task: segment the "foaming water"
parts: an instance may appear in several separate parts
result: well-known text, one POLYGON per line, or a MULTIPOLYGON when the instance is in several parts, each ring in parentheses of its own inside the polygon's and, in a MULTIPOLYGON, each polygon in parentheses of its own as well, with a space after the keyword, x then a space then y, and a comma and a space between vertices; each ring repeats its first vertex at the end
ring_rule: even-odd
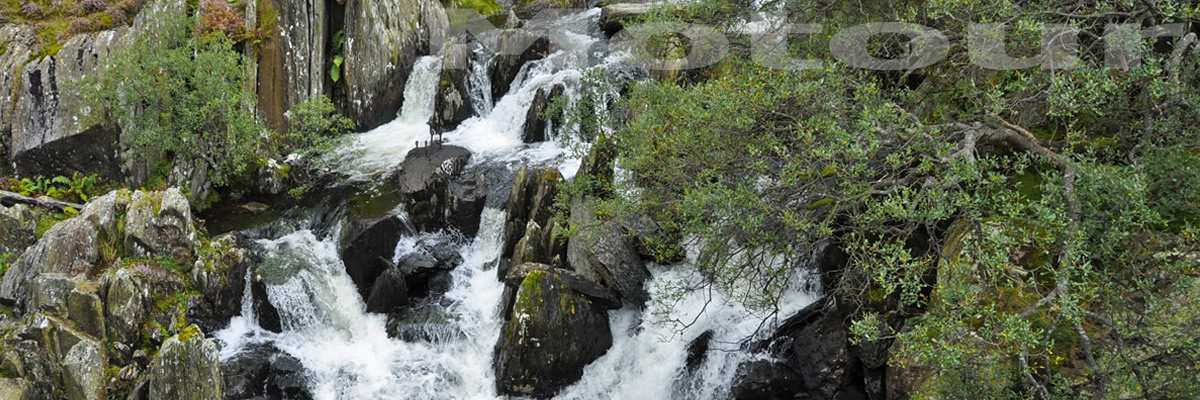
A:
POLYGON ((495 399, 491 370, 491 352, 499 332, 499 319, 495 312, 504 287, 492 273, 485 273, 499 252, 504 213, 488 208, 483 215, 483 227, 478 238, 460 248, 465 262, 452 272, 453 286, 445 296, 448 301, 445 310, 462 333, 451 340, 434 342, 408 342, 388 337, 385 316, 369 313, 346 272, 332 240, 319 238, 310 231, 302 230, 274 240, 261 241, 265 252, 263 277, 270 302, 279 310, 284 329, 281 334, 250 336, 259 331, 244 315, 228 328, 215 335, 224 343, 223 358, 231 357, 243 346, 254 341, 273 341, 277 347, 300 360, 306 371, 308 387, 316 399, 495 399))
MULTIPOLYGON (((741 343, 761 332, 768 332, 771 324, 762 324, 765 317, 744 308, 716 290, 693 290, 675 301, 679 289, 701 287, 702 276, 689 266, 651 267, 653 279, 648 283, 652 306, 644 313, 626 309, 609 313, 614 340, 613 346, 606 354, 586 368, 583 379, 560 394, 557 398, 575 400, 617 399, 726 399, 738 365, 756 355, 741 350, 741 343), (687 371, 686 364, 689 344, 708 331, 712 332, 710 347, 704 361, 693 371, 687 371)), ((780 305, 780 315, 789 315, 812 303, 815 297, 798 291, 791 291, 780 305)))
POLYGON ((403 106, 397 118, 383 125, 364 133, 358 134, 346 145, 333 154, 337 170, 353 180, 367 179, 394 168, 408 152, 417 146, 418 142, 430 140, 429 121, 434 112, 435 97, 440 76, 441 64, 440 58, 435 56, 420 57, 415 63, 405 86, 403 106))

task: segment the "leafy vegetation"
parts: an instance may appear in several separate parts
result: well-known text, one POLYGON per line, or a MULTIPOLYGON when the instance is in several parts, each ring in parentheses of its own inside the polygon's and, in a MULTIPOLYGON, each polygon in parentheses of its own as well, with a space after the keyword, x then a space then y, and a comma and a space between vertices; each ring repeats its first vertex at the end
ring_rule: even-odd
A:
MULTIPOLYGON (((634 87, 621 105, 629 120, 617 132, 620 165, 633 176, 614 189, 632 196, 604 201, 616 215, 643 215, 685 238, 699 251, 697 263, 710 282, 750 306, 771 312, 783 289, 809 270, 814 255, 831 242, 846 254, 848 261, 821 270, 828 294, 855 310, 851 327, 855 344, 884 343, 891 346, 890 365, 914 371, 907 388, 916 398, 1193 398, 1200 394, 1196 379, 1200 318, 1200 241, 1197 236, 1200 134, 1192 122, 1200 116, 1195 90, 1200 62, 1189 38, 1133 38, 1140 62, 1125 69, 1107 64, 1102 40, 1080 51, 1080 66, 1069 70, 991 70, 971 64, 963 35, 955 36, 947 60, 907 74, 850 69, 828 55, 828 40, 839 28, 879 20, 920 23, 954 35, 965 31, 965 21, 1009 21, 1008 49, 1015 56, 1039 52, 1047 24, 1060 22, 1079 29, 1081 37, 1101 38, 1108 23, 1194 23, 1195 5, 1175 2, 1143 3, 977 2, 953 1, 873 3, 772 2, 796 22, 822 21, 827 31, 788 43, 792 56, 824 59, 824 69, 801 71, 763 68, 738 55, 698 74, 670 75, 634 87)), ((655 21, 727 20, 720 0, 649 15, 655 21)), ((869 46, 873 56, 903 57, 907 38, 884 37, 869 46)))
POLYGON ((17 179, 9 178, 0 178, 0 190, 5 190, 31 197, 39 197, 44 196, 70 202, 85 203, 95 196, 102 194, 109 185, 102 183, 97 175, 86 175, 75 173, 69 177, 65 176, 57 176, 52 178, 38 177, 17 179))
POLYGON ((287 132, 281 135, 282 152, 322 153, 331 149, 336 142, 338 137, 352 131, 356 125, 352 120, 339 113, 329 98, 324 96, 317 96, 304 101, 289 110, 286 116, 289 124, 287 132))

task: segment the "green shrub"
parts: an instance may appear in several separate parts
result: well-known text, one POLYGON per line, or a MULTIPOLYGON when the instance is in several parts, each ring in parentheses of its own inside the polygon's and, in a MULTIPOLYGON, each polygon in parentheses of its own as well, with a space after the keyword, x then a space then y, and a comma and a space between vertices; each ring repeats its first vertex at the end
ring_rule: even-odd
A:
POLYGON ((103 71, 88 78, 84 84, 85 97, 100 113, 100 117, 115 122, 122 128, 123 140, 130 145, 139 162, 156 166, 171 162, 207 168, 212 183, 218 187, 230 184, 232 180, 252 173, 260 160, 266 157, 263 141, 268 136, 253 114, 254 99, 246 84, 244 60, 232 41, 221 32, 196 36, 191 18, 180 16, 164 20, 162 29, 149 36, 136 38, 132 45, 116 51, 103 71))
POLYGON ((281 135, 282 153, 297 152, 309 154, 321 153, 331 148, 338 137, 352 131, 355 127, 354 122, 338 112, 328 97, 318 95, 298 104, 286 113, 288 125, 288 131, 281 135))

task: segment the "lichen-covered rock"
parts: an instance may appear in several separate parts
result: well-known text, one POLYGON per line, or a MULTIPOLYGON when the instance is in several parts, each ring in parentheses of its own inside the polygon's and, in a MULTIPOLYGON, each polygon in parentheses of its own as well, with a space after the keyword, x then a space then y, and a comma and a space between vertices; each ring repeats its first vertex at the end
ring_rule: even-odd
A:
POLYGON ((18 204, 10 207, 0 205, 0 253, 6 252, 18 254, 28 247, 34 244, 36 240, 35 231, 36 233, 37 216, 28 206, 18 204))
MULTIPOLYGON (((540 227, 550 226, 554 211, 553 207, 559 184, 562 180, 562 176, 556 168, 533 168, 521 167, 514 177, 506 208, 507 212, 503 242, 502 262, 497 271, 499 279, 503 279, 507 273, 507 268, 516 252, 518 242, 526 236, 526 230, 531 221, 540 227)), ((549 262, 553 260, 545 259, 536 261, 549 262)))
POLYGON ((91 110, 77 90, 67 89, 70 85, 95 71, 114 49, 118 48, 126 29, 118 29, 77 35, 65 40, 59 53, 28 63, 24 68, 15 105, 12 129, 11 158, 20 173, 29 175, 40 174, 54 175, 74 171, 98 172, 114 178, 119 175, 118 149, 117 145, 118 129, 103 123, 98 123, 91 110))
POLYGON ((588 7, 589 1, 585 0, 514 0, 512 9, 517 17, 524 19, 531 19, 541 13, 548 12, 558 12, 560 8, 562 12, 569 12, 573 9, 583 9, 588 7))
POLYGON ((147 314, 147 300, 148 295, 136 274, 130 269, 121 268, 105 276, 104 283, 106 290, 105 315, 107 334, 111 340, 124 343, 134 343, 140 336, 140 330, 147 314))
POLYGON ((99 293, 99 287, 94 281, 84 280, 76 280, 67 296, 67 317, 79 330, 103 341, 106 337, 106 324, 104 306, 99 293))
POLYGON ((24 71, 23 65, 30 59, 37 44, 36 34, 30 25, 18 24, 0 24, 0 43, 5 43, 0 48, 0 159, 7 161, 10 156, 10 141, 18 96, 15 87, 21 84, 24 71))
POLYGON ((419 55, 432 53, 442 47, 450 24, 440 2, 432 0, 348 0, 345 9, 346 40, 342 78, 348 93, 346 106, 349 116, 367 130, 394 119, 402 104, 404 88, 414 62, 419 55))
POLYGON ((78 216, 62 222, 49 229, 39 241, 25 252, 4 276, 0 284, 0 298, 23 304, 28 300, 26 287, 33 278, 42 273, 62 273, 71 276, 94 273, 102 266, 115 260, 117 256, 118 220, 128 202, 128 192, 117 191, 98 198, 87 204, 78 216))
POLYGON ((533 269, 528 272, 521 281, 511 313, 507 315, 497 344, 494 362, 497 389, 500 394, 549 398, 564 387, 575 382, 582 376, 584 367, 605 353, 613 343, 606 310, 590 298, 574 290, 562 281, 561 276, 546 269, 533 269))
POLYGON ((68 296, 74 286, 70 276, 59 273, 46 273, 35 277, 30 283, 30 296, 28 306, 30 310, 50 313, 65 316, 68 296))
POLYGON ((189 327, 179 334, 168 338, 160 348, 158 355, 151 363, 148 372, 149 400, 219 400, 223 398, 223 381, 216 343, 212 340, 204 338, 197 327, 189 327))
POLYGON ((30 383, 23 379, 11 378, 0 378, 0 400, 33 400, 31 396, 30 383))
POLYGON ((246 251, 241 247, 233 236, 223 235, 203 244, 196 249, 197 259, 190 273, 193 285, 201 295, 193 304, 189 305, 187 319, 200 327, 202 331, 214 332, 225 328, 232 317, 240 314, 242 298, 244 293, 247 272, 250 267, 246 251))
POLYGON ((102 400, 106 398, 105 373, 107 366, 107 361, 102 343, 91 338, 82 340, 70 347, 62 358, 63 374, 63 387, 67 400, 102 400))
POLYGON ((572 206, 570 221, 578 231, 567 243, 567 260, 572 269, 580 274, 614 289, 618 292, 625 303, 638 307, 642 307, 649 297, 644 285, 650 275, 636 250, 636 245, 617 221, 599 221, 595 216, 590 204, 584 201, 580 201, 572 206))
POLYGON ((177 260, 192 260, 192 249, 197 235, 193 225, 191 207, 186 197, 176 188, 171 188, 163 192, 134 192, 128 209, 125 226, 124 244, 126 255, 138 257, 165 257, 177 260))

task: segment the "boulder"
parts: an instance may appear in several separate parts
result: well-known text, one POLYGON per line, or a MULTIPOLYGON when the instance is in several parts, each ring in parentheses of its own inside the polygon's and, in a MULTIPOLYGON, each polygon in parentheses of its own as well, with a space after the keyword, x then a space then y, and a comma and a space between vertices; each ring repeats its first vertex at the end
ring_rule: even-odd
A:
POLYGON ((10 206, 0 205, 0 253, 6 253, 19 254, 27 248, 36 242, 36 235, 37 215, 28 206, 21 204, 10 206))
POLYGON ((46 273, 33 278, 30 284, 30 300, 28 304, 29 310, 49 313, 59 315, 66 315, 68 296, 75 284, 70 276, 59 273, 46 273))
MULTIPOLYGON (((404 197, 403 202, 411 223, 420 231, 425 232, 439 231, 447 227, 448 223, 457 220, 452 217, 467 210, 458 210, 453 206, 464 206, 468 204, 453 200, 450 191, 450 182, 460 177, 471 155, 467 149, 455 146, 440 145, 412 149, 401 164, 399 175, 399 188, 404 197)), ((475 222, 476 230, 479 223, 475 222)), ((449 226, 456 229, 461 227, 449 226)), ((469 220, 463 222, 470 224, 469 220)))
POLYGON ((223 381, 216 343, 210 339, 205 339, 199 329, 193 326, 174 336, 167 339, 160 348, 157 356, 150 364, 148 371, 149 400, 219 400, 223 398, 223 381))
POLYGON ((32 400, 30 383, 23 379, 13 378, 0 378, 0 400, 32 400))
POLYGON ((572 289, 545 267, 529 270, 520 283, 511 312, 507 315, 496 348, 494 363, 497 390, 500 394, 541 398, 551 397, 561 389, 577 381, 582 376, 584 367, 607 352, 612 343, 612 338, 606 309, 590 298, 572 289))
POLYGON ((58 175, 73 172, 95 172, 113 179, 120 176, 118 153, 118 129, 108 124, 99 123, 77 89, 68 89, 89 74, 94 73, 111 52, 122 45, 121 38, 126 32, 125 28, 77 35, 66 40, 56 54, 30 62, 24 66, 14 105, 10 157, 22 175, 58 175))
POLYGON ((690 342, 687 348, 687 356, 685 362, 685 370, 689 373, 695 372, 707 359, 708 353, 714 334, 713 330, 707 330, 690 342))
POLYGON ((609 4, 601 7, 600 26, 607 36, 611 37, 631 22, 636 22, 639 17, 648 13, 658 7, 668 3, 656 2, 647 2, 645 3, 621 3, 609 4))
POLYGON ((258 324, 262 329, 273 332, 278 333, 282 332, 282 319, 277 309, 270 303, 268 294, 266 284, 263 280, 256 276, 251 283, 251 293, 253 300, 252 308, 258 324))
POLYGON ((441 3, 435 0, 348 0, 345 4, 344 16, 345 38, 342 78, 347 92, 345 108, 349 116, 364 129, 371 129, 394 119, 402 105, 404 88, 414 62, 420 55, 432 53, 443 46, 449 27, 449 22, 441 3))
POLYGON ((464 172, 449 183, 447 194, 448 201, 447 208, 448 212, 443 214, 446 226, 452 227, 465 236, 474 236, 479 232, 481 215, 487 204, 489 192, 489 180, 483 170, 476 169, 464 172))
POLYGON ((126 255, 138 257, 164 257, 176 260, 186 260, 185 268, 191 268, 193 242, 196 238, 196 231, 192 222, 191 208, 187 199, 178 188, 171 188, 163 192, 147 192, 137 191, 133 193, 126 218, 124 242, 126 255))
POLYGON ((625 303, 637 307, 642 307, 649 298, 644 285, 650 275, 636 249, 635 239, 629 237, 618 221, 600 221, 595 217, 591 205, 585 201, 578 201, 572 207, 570 221, 577 231, 567 244, 567 261, 571 268, 581 275, 612 288, 618 292, 625 303))
POLYGON ((518 288, 531 273, 543 274, 555 280, 561 285, 579 294, 587 297, 596 305, 608 309, 617 309, 621 307, 621 301, 614 291, 571 271, 544 264, 532 263, 525 263, 512 268, 504 280, 507 285, 518 288))
POLYGON ((311 398, 303 384, 303 371, 299 361, 269 343, 251 344, 221 364, 226 399, 307 399, 311 398))
POLYGON ((489 74, 492 92, 492 98, 495 103, 508 92, 513 81, 526 63, 546 57, 550 52, 550 42, 545 31, 534 31, 523 29, 507 29, 500 32, 496 44, 495 55, 489 65, 489 74))
POLYGON ((106 325, 104 305, 100 296, 100 287, 93 281, 81 280, 75 282, 67 296, 67 317, 75 326, 83 332, 102 341, 106 339, 106 325))
MULTIPOLYGON (((393 312, 402 307, 408 305, 408 287, 405 281, 405 275, 397 266, 389 266, 374 282, 366 302, 366 310, 369 312, 386 314, 393 312)), ((384 262, 391 263, 384 260, 384 262)))
POLYGON ((140 339, 142 323, 147 319, 147 310, 148 296, 140 279, 132 269, 123 268, 106 275, 103 280, 106 295, 105 310, 105 324, 107 331, 107 337, 111 340, 122 343, 134 343, 140 339))
POLYGON ((107 365, 103 344, 99 341, 88 338, 81 340, 70 347, 62 358, 63 380, 63 389, 68 400, 102 400, 106 398, 105 376, 107 365))
POLYGON ((753 360, 739 366, 732 389, 732 397, 736 399, 792 399, 798 395, 816 399, 867 399, 863 363, 851 350, 848 340, 849 336, 846 313, 831 306, 829 301, 823 300, 814 303, 782 322, 770 339, 754 344, 755 349, 766 350, 773 358, 753 360))
POLYGON ((550 139, 548 128, 560 123, 562 118, 554 118, 546 114, 552 102, 563 94, 564 89, 562 85, 556 85, 551 88, 544 88, 538 89, 532 102, 527 112, 525 121, 522 132, 522 141, 526 143, 533 143, 542 142, 550 139))
POLYGON ((119 244, 118 219, 128 203, 129 192, 117 191, 98 198, 87 204, 78 216, 59 223, 48 230, 38 242, 27 250, 10 268, 0 283, 0 298, 22 304, 27 300, 27 283, 41 273, 62 273, 71 276, 94 273, 105 264, 115 261, 119 244))
POLYGON ((375 220, 358 223, 362 228, 356 229, 357 234, 350 239, 342 252, 342 257, 348 274, 363 298, 368 298, 375 279, 388 268, 391 263, 381 262, 393 259, 398 241, 405 235, 409 234, 410 230, 399 217, 387 216, 375 220))

